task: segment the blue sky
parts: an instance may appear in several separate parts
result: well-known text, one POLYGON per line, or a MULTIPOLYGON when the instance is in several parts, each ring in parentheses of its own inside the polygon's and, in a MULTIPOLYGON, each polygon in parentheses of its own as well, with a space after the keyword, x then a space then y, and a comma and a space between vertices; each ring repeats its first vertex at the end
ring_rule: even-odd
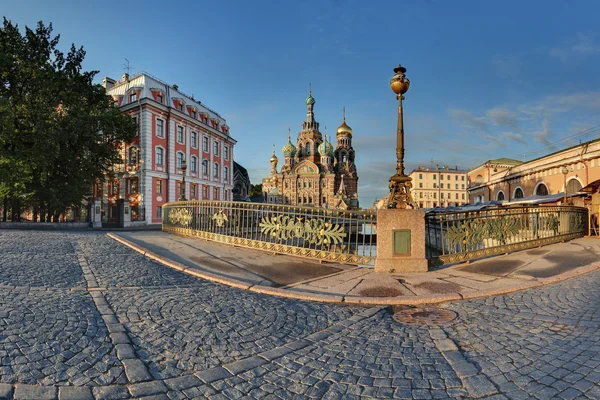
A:
POLYGON ((368 2, 347 0, 295 1, 242 0, 157 2, 106 2, 3 1, 2 14, 21 26, 34 26, 37 21, 52 22, 65 50, 73 43, 86 49, 85 69, 99 70, 98 81, 104 76, 120 78, 127 57, 133 72, 146 71, 192 95, 225 117, 236 140, 235 159, 249 170, 253 184, 269 173, 269 159, 275 143, 279 157, 290 127, 295 138, 306 113, 305 99, 310 81, 316 101, 315 116, 323 131, 334 133, 342 118, 342 106, 346 107, 348 124, 353 127, 361 206, 366 207, 387 193, 387 181, 395 169, 396 98, 388 86, 394 65, 403 64, 412 83, 404 104, 407 173, 416 166, 447 165, 467 170, 491 159, 505 157, 526 160, 600 136, 600 34, 597 21, 600 10, 600 1, 508 1, 376 0, 368 2))

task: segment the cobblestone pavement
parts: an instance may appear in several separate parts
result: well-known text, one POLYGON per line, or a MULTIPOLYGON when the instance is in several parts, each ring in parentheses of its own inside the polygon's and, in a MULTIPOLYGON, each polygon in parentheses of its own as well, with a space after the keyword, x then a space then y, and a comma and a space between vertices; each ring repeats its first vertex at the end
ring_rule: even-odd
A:
POLYGON ((600 398, 600 271, 552 285, 508 295, 442 305, 458 313, 459 317, 446 325, 416 327, 396 323, 389 308, 360 308, 283 299, 248 292, 205 281, 161 266, 97 232, 0 231, 0 398, 29 399, 117 399, 135 398, 174 399, 202 398, 215 399, 269 399, 450 398, 547 399, 600 398))

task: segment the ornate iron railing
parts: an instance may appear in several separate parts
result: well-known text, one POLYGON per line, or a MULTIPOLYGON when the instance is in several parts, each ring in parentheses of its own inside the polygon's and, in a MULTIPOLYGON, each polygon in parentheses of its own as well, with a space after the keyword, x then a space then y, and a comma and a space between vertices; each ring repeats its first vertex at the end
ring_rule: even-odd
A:
POLYGON ((374 265, 376 254, 376 213, 367 211, 347 211, 295 206, 241 202, 209 201, 187 201, 168 203, 163 206, 163 231, 197 237, 238 246, 266 250, 271 252, 311 258, 319 260, 361 265, 374 265))
POLYGON ((426 215, 426 256, 440 264, 445 264, 463 261, 516 251, 584 236, 587 231, 587 209, 582 207, 564 206, 528 206, 524 207, 496 208, 477 211, 433 213, 426 215))

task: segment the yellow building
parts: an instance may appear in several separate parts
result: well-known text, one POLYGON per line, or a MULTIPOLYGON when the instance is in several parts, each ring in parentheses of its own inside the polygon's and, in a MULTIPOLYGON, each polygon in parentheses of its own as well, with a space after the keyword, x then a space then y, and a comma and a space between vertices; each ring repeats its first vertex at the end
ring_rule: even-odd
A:
POLYGON ((503 201, 512 201, 536 195, 541 196, 564 193, 566 187, 568 195, 576 192, 590 183, 600 179, 600 139, 598 139, 575 146, 526 162, 508 159, 489 160, 468 172, 468 188, 470 203, 485 202, 492 200, 503 201))
POLYGON ((412 186, 411 193, 414 201, 418 208, 446 207, 453 206, 459 206, 468 203, 467 186, 467 171, 450 168, 446 166, 438 168, 431 169, 420 166, 409 174, 412 180, 412 186))

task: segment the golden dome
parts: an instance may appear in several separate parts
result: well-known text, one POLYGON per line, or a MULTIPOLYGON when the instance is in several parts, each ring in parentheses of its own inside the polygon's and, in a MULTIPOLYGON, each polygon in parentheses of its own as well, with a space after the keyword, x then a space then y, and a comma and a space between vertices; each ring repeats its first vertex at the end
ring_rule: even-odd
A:
POLYGON ((343 109, 343 121, 341 125, 337 128, 337 135, 347 135, 351 136, 353 132, 351 128, 347 125, 346 120, 345 106, 343 109))
POLYGON ((352 135, 353 132, 351 127, 348 126, 344 120, 342 124, 337 128, 337 135, 340 135, 344 134, 348 135, 352 135))

